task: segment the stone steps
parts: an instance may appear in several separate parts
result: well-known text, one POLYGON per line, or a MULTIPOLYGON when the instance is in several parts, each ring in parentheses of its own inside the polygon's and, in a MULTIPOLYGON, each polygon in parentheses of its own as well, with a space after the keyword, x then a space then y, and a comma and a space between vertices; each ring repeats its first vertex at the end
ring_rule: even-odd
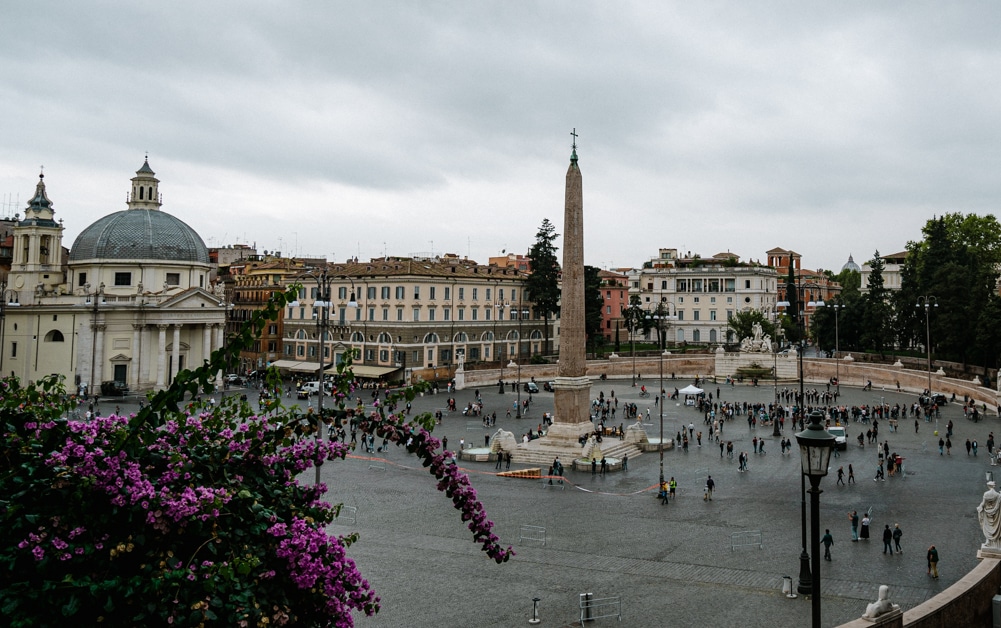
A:
POLYGON ((541 479, 542 473, 540 468, 529 468, 527 469, 523 469, 512 471, 501 472, 496 475, 499 477, 504 477, 528 479, 541 479))
MULTIPOLYGON (((536 464, 541 465, 546 469, 551 465, 556 456, 561 456, 565 467, 569 467, 574 460, 568 460, 567 450, 557 447, 548 448, 543 446, 532 450, 519 449, 513 456, 513 460, 520 464, 536 464)), ((636 446, 616 439, 606 439, 600 446, 602 454, 609 458, 621 459, 627 455, 632 459, 639 457, 644 452, 636 446)), ((583 448, 577 450, 578 455, 583 448)))

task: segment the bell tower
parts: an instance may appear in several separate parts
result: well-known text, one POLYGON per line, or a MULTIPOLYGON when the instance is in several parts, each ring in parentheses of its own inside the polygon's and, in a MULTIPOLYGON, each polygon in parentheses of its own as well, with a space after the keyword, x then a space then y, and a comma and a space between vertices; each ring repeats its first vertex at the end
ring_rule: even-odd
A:
POLYGON ((11 287, 18 291, 29 290, 41 294, 50 293, 57 286, 64 283, 62 252, 62 236, 64 228, 61 223, 54 220, 53 204, 47 196, 44 178, 44 173, 40 173, 34 196, 28 203, 24 219, 19 221, 14 228, 13 257, 10 274, 12 278, 11 287))

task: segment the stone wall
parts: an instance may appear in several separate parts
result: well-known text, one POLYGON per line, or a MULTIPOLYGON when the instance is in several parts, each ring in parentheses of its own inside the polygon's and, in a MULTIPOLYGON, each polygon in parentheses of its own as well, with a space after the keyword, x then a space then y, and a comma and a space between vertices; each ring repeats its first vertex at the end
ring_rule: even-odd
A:
MULTIPOLYGON (((860 619, 842 625, 838 628, 870 628, 875 625, 882 627, 900 626, 904 628, 951 628, 956 626, 989 628, 992 624, 992 599, 1001 584, 1001 559, 982 559, 981 563, 961 579, 941 593, 919 605, 904 612, 902 618, 883 624, 860 619)), ((860 607, 860 617, 865 608, 864 602, 860 607)), ((891 584, 891 602, 893 597, 891 584)))

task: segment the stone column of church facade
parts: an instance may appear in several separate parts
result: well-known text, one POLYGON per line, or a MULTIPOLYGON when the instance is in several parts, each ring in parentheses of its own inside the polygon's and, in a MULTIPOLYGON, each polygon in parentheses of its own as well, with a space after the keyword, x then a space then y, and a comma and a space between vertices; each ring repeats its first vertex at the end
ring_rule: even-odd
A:
POLYGON ((141 336, 143 325, 139 324, 132 324, 133 331, 132 338, 132 357, 129 374, 129 387, 132 392, 138 391, 140 383, 141 353, 141 336))
POLYGON ((89 391, 91 395, 100 394, 100 388, 103 377, 104 347, 105 337, 104 339, 105 325, 99 324, 95 326, 95 337, 94 356, 93 360, 94 366, 94 371, 91 377, 91 385, 89 391))
POLYGON ((172 357, 169 381, 172 383, 179 369, 180 345, 180 336, 181 324, 174 324, 173 327, 172 350, 172 357))
POLYGON ((156 385, 157 389, 162 389, 165 385, 166 363, 166 332, 168 325, 164 324, 157 325, 158 331, 157 371, 156 385))
MULTIPOLYGON (((217 350, 223 347, 223 340, 224 324, 213 324, 214 330, 214 337, 213 350, 217 350)), ((216 374, 216 383, 217 387, 222 385, 223 372, 220 369, 216 374)))

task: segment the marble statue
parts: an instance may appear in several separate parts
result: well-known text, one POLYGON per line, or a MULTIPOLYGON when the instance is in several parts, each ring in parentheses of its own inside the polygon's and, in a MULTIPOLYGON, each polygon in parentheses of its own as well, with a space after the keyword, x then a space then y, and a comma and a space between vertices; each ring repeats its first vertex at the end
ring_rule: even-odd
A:
POLYGON ((981 549, 990 549, 1001 552, 1001 493, 995 491, 995 481, 988 481, 988 489, 984 494, 981 502, 977 509, 978 517, 985 539, 981 549))
POLYGON ((759 321, 752 324, 752 336, 741 339, 740 346, 740 351, 747 353, 768 353, 772 352, 772 340, 769 334, 763 334, 763 329, 759 321))
POLYGON ((862 617, 866 619, 874 619, 880 616, 893 611, 899 609, 899 605, 891 603, 888 598, 888 585, 880 585, 879 590, 878 599, 874 602, 868 605, 865 612, 862 617))

